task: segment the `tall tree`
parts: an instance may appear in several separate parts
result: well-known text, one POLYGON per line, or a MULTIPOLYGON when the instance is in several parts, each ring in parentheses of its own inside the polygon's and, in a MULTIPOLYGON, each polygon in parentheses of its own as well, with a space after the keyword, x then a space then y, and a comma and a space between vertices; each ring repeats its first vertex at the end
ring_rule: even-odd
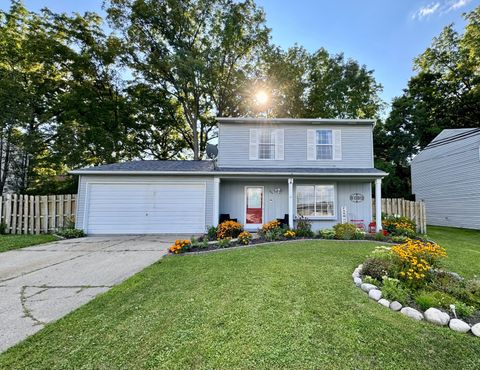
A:
POLYGON ((126 43, 130 46, 128 64, 135 76, 143 85, 163 93, 170 106, 167 110, 172 113, 170 117, 193 153, 193 158, 197 160, 201 158, 208 140, 215 128, 215 116, 236 115, 248 74, 260 51, 268 43, 269 31, 265 25, 265 16, 252 0, 237 1, 231 0, 167 0, 160 2, 153 0, 110 0, 106 9, 113 26, 123 31, 126 43))
POLYGON ((385 191, 393 196, 410 197, 410 181, 409 162, 412 157, 444 129, 478 127, 480 123, 480 59, 478 49, 480 42, 480 6, 465 16, 468 21, 464 34, 460 34, 450 25, 444 28, 438 37, 434 38, 431 46, 414 61, 414 67, 418 73, 410 79, 403 95, 394 99, 391 112, 384 125, 376 131, 376 152, 378 166, 390 171, 390 181, 385 183, 385 191))

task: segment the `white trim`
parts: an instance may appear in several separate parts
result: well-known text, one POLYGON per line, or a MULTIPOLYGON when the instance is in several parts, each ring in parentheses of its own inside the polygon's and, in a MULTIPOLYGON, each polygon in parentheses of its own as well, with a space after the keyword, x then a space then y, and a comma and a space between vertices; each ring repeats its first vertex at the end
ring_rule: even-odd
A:
POLYGON ((295 218, 294 210, 293 191, 293 187, 294 179, 289 177, 288 182, 288 206, 289 222, 289 226, 292 230, 294 226, 294 216, 295 218))
POLYGON ((243 205, 244 218, 243 220, 244 228, 250 230, 255 230, 261 227, 265 220, 265 190, 263 185, 245 185, 244 188, 244 207, 243 205), (246 220, 247 214, 247 188, 262 188, 262 223, 258 224, 247 224, 246 220))
POLYGON ((216 227, 217 226, 218 226, 219 219, 220 193, 220 178, 216 177, 214 177, 213 182, 213 216, 212 225, 216 227))
POLYGON ((332 158, 335 162, 336 161, 342 160, 342 131, 340 130, 332 130, 332 158))
POLYGON ((376 232, 378 232, 382 230, 382 218, 381 197, 381 190, 382 180, 380 179, 376 179, 375 182, 375 193, 376 213, 376 219, 375 217, 376 225, 376 232))
POLYGON ((236 123, 240 122, 251 123, 296 123, 327 124, 357 124, 365 124, 373 126, 375 125, 376 121, 372 119, 331 119, 319 118, 315 119, 301 118, 297 119, 289 118, 262 118, 246 117, 242 118, 228 117, 216 117, 216 120, 221 123, 236 123))

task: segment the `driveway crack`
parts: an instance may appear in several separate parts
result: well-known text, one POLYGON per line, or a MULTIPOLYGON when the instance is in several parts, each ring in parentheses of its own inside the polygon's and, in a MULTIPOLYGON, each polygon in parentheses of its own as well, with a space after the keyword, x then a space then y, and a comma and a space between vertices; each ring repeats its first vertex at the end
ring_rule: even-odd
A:
POLYGON ((34 325, 46 325, 46 323, 38 319, 34 316, 32 312, 27 306, 27 301, 28 297, 26 295, 26 290, 28 286, 22 286, 22 287, 20 291, 20 297, 22 308, 23 313, 25 317, 31 319, 34 323, 34 325))

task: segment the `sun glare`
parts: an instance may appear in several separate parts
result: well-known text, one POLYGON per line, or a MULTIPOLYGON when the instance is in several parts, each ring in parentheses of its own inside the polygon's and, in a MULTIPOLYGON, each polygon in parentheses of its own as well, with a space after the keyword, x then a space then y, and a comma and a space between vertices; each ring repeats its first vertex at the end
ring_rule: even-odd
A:
POLYGON ((260 90, 256 92, 255 97, 257 103, 261 105, 265 105, 269 101, 269 97, 266 91, 262 90, 260 90))

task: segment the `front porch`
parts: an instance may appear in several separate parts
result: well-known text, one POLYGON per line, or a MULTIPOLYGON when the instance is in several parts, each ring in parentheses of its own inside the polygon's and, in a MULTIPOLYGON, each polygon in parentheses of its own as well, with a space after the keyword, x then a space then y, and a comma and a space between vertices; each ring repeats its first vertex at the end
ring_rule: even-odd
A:
MULTIPOLYGON (((213 208, 213 217, 216 225, 221 217, 235 219, 244 225, 246 230, 255 231, 264 223, 276 219, 288 219, 289 228, 294 228, 298 217, 308 218, 312 223, 312 229, 316 231, 325 228, 330 228, 339 223, 351 222, 364 225, 366 230, 373 219, 381 220, 381 207, 372 210, 372 183, 375 182, 375 192, 376 204, 381 204, 381 178, 344 178, 312 177, 276 177, 244 176, 240 177, 215 177, 214 181, 213 208)), ((376 230, 380 231, 382 227, 381 221, 376 224, 376 230)))

